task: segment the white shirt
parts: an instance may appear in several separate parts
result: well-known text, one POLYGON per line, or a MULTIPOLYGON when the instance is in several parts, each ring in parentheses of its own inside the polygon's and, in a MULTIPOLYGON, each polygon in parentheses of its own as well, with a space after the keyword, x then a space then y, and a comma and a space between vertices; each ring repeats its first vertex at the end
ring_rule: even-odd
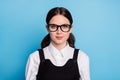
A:
MULTIPOLYGON (((73 48, 68 45, 64 48, 61 50, 60 51, 55 48, 52 44, 51 42, 50 45, 44 48, 43 48, 45 59, 49 59, 55 66, 61 66, 65 65, 67 61, 71 58, 73 58, 74 48, 73 48)), ((30 55, 26 66, 26 70, 25 77, 26 75, 26 80, 36 80, 36 74, 37 76, 40 60, 39 53, 40 52, 36 51, 34 52, 31 54, 30 55)), ((79 71, 81 78, 80 80, 90 80, 89 64, 89 58, 85 53, 80 50, 79 49, 78 57, 77 59, 79 71)))

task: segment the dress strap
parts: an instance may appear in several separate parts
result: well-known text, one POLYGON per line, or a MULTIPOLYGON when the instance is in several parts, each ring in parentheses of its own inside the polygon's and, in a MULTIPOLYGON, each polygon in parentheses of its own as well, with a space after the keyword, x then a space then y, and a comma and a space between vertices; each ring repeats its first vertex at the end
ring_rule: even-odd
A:
POLYGON ((44 53, 43 49, 38 49, 39 53, 40 61, 43 62, 45 61, 44 53))
POLYGON ((75 60, 76 62, 78 55, 79 49, 75 49, 74 51, 73 60, 75 60))
POLYGON ((44 53, 43 49, 38 49, 39 54, 40 62, 37 75, 36 76, 36 80, 42 80, 40 79, 42 75, 44 72, 44 61, 45 63, 44 53))

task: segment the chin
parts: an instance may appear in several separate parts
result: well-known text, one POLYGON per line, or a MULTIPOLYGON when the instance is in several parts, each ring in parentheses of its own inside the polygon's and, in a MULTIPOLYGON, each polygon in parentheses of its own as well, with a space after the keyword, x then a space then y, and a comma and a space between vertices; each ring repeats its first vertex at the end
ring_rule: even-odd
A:
POLYGON ((65 41, 56 41, 55 43, 58 45, 60 45, 66 43, 65 41))

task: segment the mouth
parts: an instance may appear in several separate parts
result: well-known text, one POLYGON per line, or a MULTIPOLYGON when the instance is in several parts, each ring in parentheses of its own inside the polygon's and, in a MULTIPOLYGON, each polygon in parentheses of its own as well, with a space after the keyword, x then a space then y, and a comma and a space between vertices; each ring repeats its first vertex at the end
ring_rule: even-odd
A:
POLYGON ((56 36, 56 39, 60 40, 64 37, 61 36, 56 36))

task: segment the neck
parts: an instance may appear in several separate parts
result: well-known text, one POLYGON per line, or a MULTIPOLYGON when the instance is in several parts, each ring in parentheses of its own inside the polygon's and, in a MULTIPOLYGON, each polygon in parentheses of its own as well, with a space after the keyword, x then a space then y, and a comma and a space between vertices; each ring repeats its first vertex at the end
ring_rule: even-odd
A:
POLYGON ((53 46, 59 50, 63 49, 67 44, 67 42, 63 43, 64 44, 59 44, 52 42, 53 46))

